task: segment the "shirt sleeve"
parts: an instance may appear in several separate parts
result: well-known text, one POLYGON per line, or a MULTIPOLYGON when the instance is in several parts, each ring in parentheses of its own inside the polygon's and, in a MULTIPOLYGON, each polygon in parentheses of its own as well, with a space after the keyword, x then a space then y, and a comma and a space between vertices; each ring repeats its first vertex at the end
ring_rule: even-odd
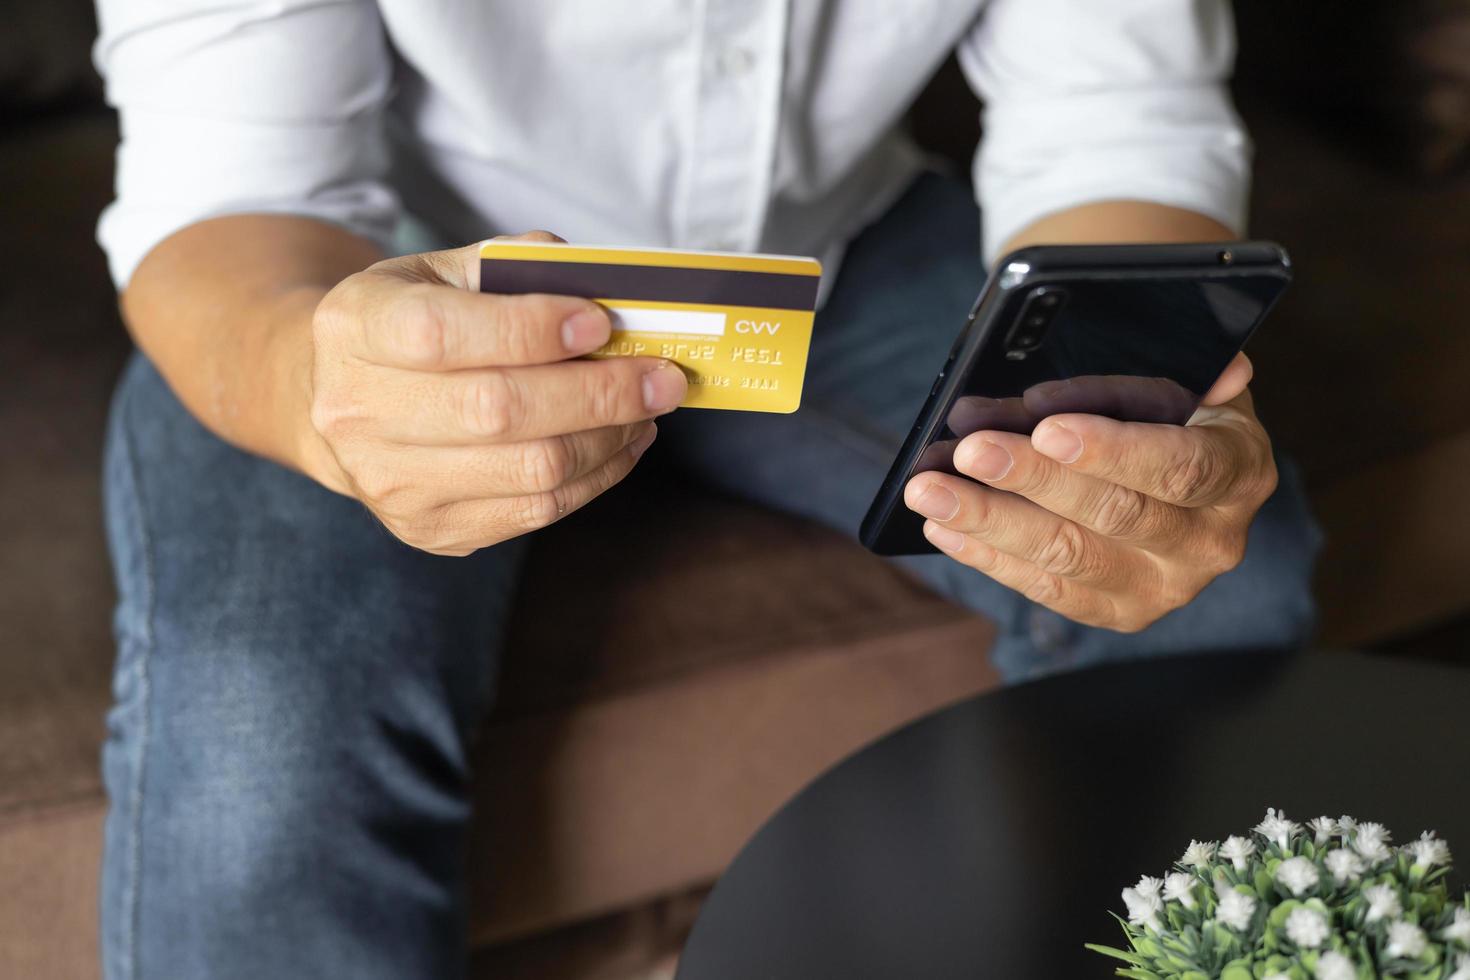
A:
POLYGON ((991 0, 958 50, 960 64, 984 103, 984 135, 975 160, 975 182, 983 216, 985 261, 992 264, 1004 243, 1041 217, 1084 203, 1119 199, 1148 201, 1194 210, 1244 233, 1251 146, 1226 90, 1235 52, 1234 24, 1228 0, 991 0))
POLYGON ((125 286, 142 257, 171 233, 208 217, 243 212, 287 213, 320 219, 386 243, 396 223, 398 204, 385 181, 388 161, 382 133, 382 110, 391 86, 391 59, 375 4, 351 0, 98 0, 100 35, 93 57, 121 119, 114 201, 104 211, 97 231, 118 288, 125 286))

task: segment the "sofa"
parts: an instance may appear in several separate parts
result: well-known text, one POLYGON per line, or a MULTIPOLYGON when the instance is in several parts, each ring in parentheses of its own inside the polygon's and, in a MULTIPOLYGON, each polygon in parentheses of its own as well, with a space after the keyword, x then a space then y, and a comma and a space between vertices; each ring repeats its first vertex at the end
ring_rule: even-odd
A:
MULTIPOLYGON (((537 539, 517 608, 499 704, 477 743, 476 829, 469 855, 476 971, 499 977, 571 957, 575 937, 657 948, 686 924, 699 895, 766 815, 836 759, 916 716, 999 683, 985 655, 994 632, 988 623, 934 596, 839 533, 718 496, 655 465, 537 539), (569 610, 555 598, 570 588, 587 599, 569 610), (696 556, 681 545, 696 530, 704 543, 696 556)), ((1371 50, 1386 64, 1417 64, 1420 23, 1394 23, 1393 42, 1374 47, 1375 19, 1341 40, 1321 34, 1314 4, 1241 3, 1243 54, 1238 97, 1259 144, 1253 232, 1286 243, 1296 260, 1298 282, 1255 346, 1260 411, 1279 442, 1301 462, 1329 540, 1320 571, 1323 640, 1338 645, 1391 644, 1470 612, 1470 384, 1470 333, 1461 326, 1470 302, 1470 187, 1441 112, 1410 126, 1395 112, 1465 80, 1441 68, 1406 70, 1387 96, 1369 79, 1335 88, 1302 79, 1371 50), (1301 11, 1286 26, 1327 46, 1306 64, 1281 27, 1285 8, 1301 11)), ((129 347, 92 229, 109 195, 116 126, 86 65, 89 14, 84 4, 25 0, 0 43, 0 484, 0 960, 0 977, 81 978, 96 976, 96 877, 105 804, 97 766, 109 699, 111 586, 102 539, 98 482, 101 434, 110 390, 129 347)), ((976 105, 949 63, 914 107, 909 124, 938 157, 963 162, 978 135, 976 105)), ((583 977, 643 962, 628 953, 584 958, 583 977)), ((1455 5, 1425 1, 1417 6, 1448 18, 1455 5)))

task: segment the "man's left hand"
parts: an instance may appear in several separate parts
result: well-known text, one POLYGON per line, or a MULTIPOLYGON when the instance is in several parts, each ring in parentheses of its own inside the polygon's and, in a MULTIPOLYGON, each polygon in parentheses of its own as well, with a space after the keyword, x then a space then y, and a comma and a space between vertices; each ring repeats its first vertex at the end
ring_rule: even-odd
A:
POLYGON ((1243 560, 1250 522, 1278 483, 1269 437, 1257 419, 1247 387, 1253 371, 1247 357, 1238 354, 1185 426, 1121 422, 1095 415, 1061 414, 1040 421, 1030 436, 984 430, 964 437, 954 452, 955 469, 978 482, 934 471, 915 476, 906 487, 906 505, 925 517, 924 534, 939 550, 1051 609, 1081 623, 1126 632, 1138 631, 1193 599, 1208 583, 1243 560))

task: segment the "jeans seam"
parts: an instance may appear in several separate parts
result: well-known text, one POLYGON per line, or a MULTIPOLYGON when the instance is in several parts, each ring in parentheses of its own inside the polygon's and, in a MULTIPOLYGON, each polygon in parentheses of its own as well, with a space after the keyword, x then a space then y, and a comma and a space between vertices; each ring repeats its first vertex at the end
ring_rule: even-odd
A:
POLYGON ((122 916, 125 932, 122 940, 124 980, 135 980, 138 974, 141 875, 142 871, 142 799, 145 786, 145 764, 151 732, 151 693, 149 669, 154 643, 156 585, 151 536, 146 522, 138 460, 133 441, 133 428, 129 423, 130 403, 119 426, 128 478, 132 485, 135 526, 138 530, 143 569, 144 594, 141 645, 137 661, 140 714, 137 747, 129 792, 131 809, 128 820, 127 881, 123 891, 124 910, 122 916))

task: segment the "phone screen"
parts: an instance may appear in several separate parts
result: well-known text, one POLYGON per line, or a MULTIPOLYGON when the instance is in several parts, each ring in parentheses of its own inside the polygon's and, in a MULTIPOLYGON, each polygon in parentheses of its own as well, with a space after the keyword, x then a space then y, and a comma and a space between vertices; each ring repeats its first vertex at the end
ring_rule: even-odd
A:
POLYGON ((1028 434, 1045 417, 1065 413, 1099 414, 1125 421, 1184 424, 1280 291, 1279 279, 1245 277, 1210 281, 1182 278, 1076 282, 1034 286, 1012 297, 996 324, 1008 333, 1003 343, 987 343, 944 412, 944 424, 911 473, 940 469, 953 472, 952 453, 960 438, 984 429, 1028 434))
POLYGON ((962 438, 983 429, 1029 434, 1042 419, 1064 413, 1096 414, 1133 422, 1185 424, 1213 384, 1284 289, 1288 280, 1279 274, 1238 269, 1229 275, 1171 272, 1138 275, 1047 276, 1006 291, 977 342, 979 350, 962 355, 953 384, 937 388, 863 525, 863 543, 882 554, 909 554, 933 550, 921 535, 922 520, 902 506, 902 487, 916 473, 935 470, 955 473, 952 453, 962 438))

